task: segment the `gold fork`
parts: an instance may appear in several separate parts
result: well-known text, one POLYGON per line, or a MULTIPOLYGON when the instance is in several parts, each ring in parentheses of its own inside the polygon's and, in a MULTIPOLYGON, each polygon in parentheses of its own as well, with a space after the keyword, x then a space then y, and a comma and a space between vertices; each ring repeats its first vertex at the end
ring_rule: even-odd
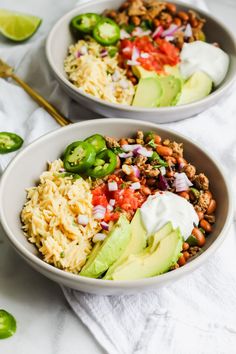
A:
POLYGON ((71 121, 58 112, 56 108, 52 105, 50 103, 34 90, 26 83, 14 73, 14 69, 6 63, 0 59, 0 78, 10 78, 16 81, 32 98, 50 114, 61 126, 65 126, 72 123, 71 121))

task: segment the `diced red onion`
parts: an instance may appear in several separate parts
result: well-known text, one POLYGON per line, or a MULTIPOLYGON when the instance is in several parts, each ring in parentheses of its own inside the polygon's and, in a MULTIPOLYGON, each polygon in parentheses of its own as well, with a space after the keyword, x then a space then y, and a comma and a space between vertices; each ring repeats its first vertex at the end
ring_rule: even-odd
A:
POLYGON ((141 27, 136 27, 132 32, 132 36, 142 37, 143 36, 149 35, 151 32, 152 31, 148 30, 144 31, 141 27))
POLYGON ((137 61, 137 60, 140 56, 140 52, 138 48, 134 47, 133 48, 132 52, 132 56, 131 60, 133 61, 137 61))
POLYGON ((158 187, 161 191, 165 191, 167 190, 169 186, 166 178, 161 174, 159 174, 158 179, 158 187))
POLYGON ((169 28, 162 32, 161 37, 171 36, 177 31, 179 27, 177 25, 173 24, 171 24, 169 28))
POLYGON ((131 184, 130 188, 134 190, 137 190, 141 188, 141 186, 140 182, 135 182, 131 184))
POLYGON ((124 144, 123 146, 122 144, 122 149, 126 152, 134 151, 135 150, 142 147, 142 145, 138 144, 124 144))
POLYGON ((185 165, 183 162, 181 162, 178 167, 179 167, 179 171, 181 171, 185 165))
POLYGON ((84 225, 82 226, 86 226, 88 224, 89 220, 88 216, 86 215, 79 214, 77 219, 79 224, 84 225))
POLYGON ((77 58, 80 58, 83 54, 79 51, 78 51, 76 55, 77 58))
POLYGON ((176 192, 180 192, 188 190, 189 187, 193 185, 192 184, 190 180, 188 179, 187 175, 183 172, 181 173, 176 173, 175 176, 175 180, 173 184, 176 190, 176 192))
POLYGON ((152 35, 152 38, 155 39, 161 36, 164 30, 162 26, 158 26, 155 30, 152 35))
POLYGON ((60 168, 59 170, 60 174, 61 172, 65 172, 65 169, 64 168, 60 168))
POLYGON ((104 221, 103 220, 100 224, 103 230, 104 230, 108 231, 109 229, 109 224, 104 221))
POLYGON ((166 35, 165 40, 169 42, 174 40, 176 38, 173 36, 167 36, 166 35))
POLYGON ((123 39, 130 38, 131 37, 129 33, 123 29, 121 29, 120 32, 120 38, 123 39))
POLYGON ((107 210, 112 211, 113 211, 114 207, 113 209, 113 206, 109 205, 107 206, 107 210))
POLYGON ((166 173, 166 169, 163 165, 161 168, 160 166, 160 171, 163 177, 166 173))
POLYGON ((126 47, 122 49, 122 52, 126 53, 131 52, 131 48, 130 47, 126 47))
POLYGON ((93 242, 95 243, 101 241, 103 241, 106 237, 106 235, 102 233, 98 233, 94 235, 93 238, 93 242))
POLYGON ((150 57, 150 54, 146 53, 142 53, 141 52, 140 57, 146 59, 150 57))
POLYGON ((193 33, 192 32, 192 28, 190 24, 188 23, 186 26, 184 33, 184 37, 189 38, 190 36, 191 38, 193 33))
POLYGON ((118 189, 118 187, 117 182, 113 181, 112 182, 108 182, 108 190, 111 191, 117 191, 118 189))
POLYGON ((134 165, 131 166, 134 172, 135 177, 139 178, 140 176, 140 170, 139 169, 136 165, 132 166, 134 165))
POLYGON ((131 60, 127 60, 127 64, 131 66, 139 66, 140 64, 140 62, 135 61, 131 60))
POLYGON ((133 152, 129 152, 127 153, 120 153, 118 154, 120 158, 126 158, 133 157, 133 152))
POLYGON ((140 148, 138 148, 137 151, 138 154, 143 156, 146 157, 151 157, 153 155, 153 151, 151 150, 147 150, 146 148, 142 147, 140 148))
POLYGON ((100 220, 104 218, 106 212, 106 208, 100 205, 97 205, 97 206, 93 208, 93 215, 94 219, 100 220))
POLYGON ((100 55, 102 58, 108 56, 108 51, 106 49, 102 49, 100 53, 100 55))
POLYGON ((115 199, 110 199, 109 202, 110 205, 113 206, 114 206, 116 202, 115 199))

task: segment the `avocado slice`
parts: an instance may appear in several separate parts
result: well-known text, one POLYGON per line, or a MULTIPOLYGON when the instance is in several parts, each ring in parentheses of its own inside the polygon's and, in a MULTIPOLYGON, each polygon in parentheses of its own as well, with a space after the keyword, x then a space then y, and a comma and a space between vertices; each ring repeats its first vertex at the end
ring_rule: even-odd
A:
POLYGON ((149 71, 145 69, 140 65, 136 66, 132 66, 132 71, 135 76, 139 79, 146 78, 151 78, 149 77, 155 78, 159 77, 158 76, 156 72, 154 71, 149 71))
POLYGON ((179 65, 172 66, 168 65, 166 65, 164 66, 164 70, 166 74, 166 75, 170 75, 176 77, 174 78, 182 79, 182 77, 180 71, 179 65))
POLYGON ((159 77, 159 79, 162 89, 163 93, 160 99, 159 104, 160 107, 175 105, 178 99, 182 89, 182 81, 174 76, 169 75, 167 76, 163 76, 159 77))
POLYGON ((208 75, 203 72, 200 71, 195 73, 184 83, 181 94, 177 103, 177 105, 182 105, 191 103, 200 100, 209 95, 212 89, 213 84, 212 81, 208 75))
POLYGON ((133 254, 137 254, 141 252, 146 246, 147 237, 147 233, 145 228, 143 225, 140 209, 137 209, 137 210, 131 222, 131 238, 120 258, 109 268, 104 278, 104 279, 109 280, 107 279, 112 279, 112 275, 114 271, 118 266, 122 264, 124 260, 126 260, 129 255, 133 254))
POLYGON ((131 236, 131 227, 129 222, 125 215, 121 215, 118 221, 114 225, 106 238, 102 243, 95 246, 90 255, 87 261, 79 274, 79 275, 88 277, 97 278, 103 273, 120 257, 130 240, 131 236))
POLYGON ((154 252, 158 245, 158 243, 173 231, 173 227, 171 222, 169 222, 165 225, 158 231, 153 235, 152 234, 149 238, 148 244, 149 242, 149 252, 154 252))
POLYGON ((180 253, 182 249, 183 239, 181 234, 179 228, 178 228, 161 240, 158 246, 154 252, 149 252, 143 255, 133 255, 129 256, 127 260, 123 264, 117 268, 113 274, 112 279, 115 280, 132 280, 145 278, 154 276, 159 275, 168 271, 172 265, 176 263, 179 257, 180 253))
POLYGON ((149 78, 140 79, 140 80, 137 86, 136 91, 132 105, 138 107, 154 108, 155 107, 159 104, 160 99, 162 95, 162 90, 161 85, 158 79, 156 78, 149 77, 149 78))

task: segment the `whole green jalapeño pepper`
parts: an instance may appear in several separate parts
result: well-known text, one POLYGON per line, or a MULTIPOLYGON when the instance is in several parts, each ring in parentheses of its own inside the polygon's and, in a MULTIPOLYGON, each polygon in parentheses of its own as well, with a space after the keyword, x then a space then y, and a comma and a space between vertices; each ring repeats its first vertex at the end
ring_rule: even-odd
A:
POLYGON ((93 36, 96 41, 102 45, 107 46, 115 44, 120 38, 120 29, 118 25, 112 20, 109 18, 102 18, 96 25, 93 30, 93 36))
POLYGON ((100 21, 101 17, 101 16, 95 13, 87 13, 76 16, 72 19, 70 23, 70 27, 72 31, 75 35, 84 35, 92 33, 93 30, 96 24, 100 21))
POLYGON ((19 136, 16 134, 8 132, 0 132, 0 154, 4 154, 12 152, 17 150, 21 147, 23 143, 23 139, 19 136))
POLYGON ((115 154, 110 150, 106 149, 97 154, 95 161, 92 167, 90 167, 87 171, 87 175, 94 178, 102 178, 111 173, 115 170, 117 162, 117 158, 115 154))
POLYGON ((63 157, 64 166, 66 170, 67 171, 75 173, 85 173, 89 167, 93 165, 95 161, 96 153, 96 152, 92 145, 86 142, 82 141, 76 141, 69 145, 66 149, 64 153, 64 159, 63 157))
POLYGON ((92 145, 97 153, 105 149, 106 149, 106 142, 103 136, 99 134, 95 134, 85 139, 84 141, 92 145))

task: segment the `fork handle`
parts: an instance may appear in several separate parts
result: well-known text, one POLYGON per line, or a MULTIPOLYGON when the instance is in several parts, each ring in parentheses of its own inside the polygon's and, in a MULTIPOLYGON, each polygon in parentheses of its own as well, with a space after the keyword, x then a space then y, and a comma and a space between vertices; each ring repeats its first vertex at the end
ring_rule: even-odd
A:
POLYGON ((54 106, 50 104, 50 103, 34 90, 26 83, 23 80, 13 73, 12 72, 11 77, 11 78, 15 80, 32 98, 50 114, 61 126, 65 126, 71 124, 72 122, 68 119, 64 117, 58 112, 54 106))

